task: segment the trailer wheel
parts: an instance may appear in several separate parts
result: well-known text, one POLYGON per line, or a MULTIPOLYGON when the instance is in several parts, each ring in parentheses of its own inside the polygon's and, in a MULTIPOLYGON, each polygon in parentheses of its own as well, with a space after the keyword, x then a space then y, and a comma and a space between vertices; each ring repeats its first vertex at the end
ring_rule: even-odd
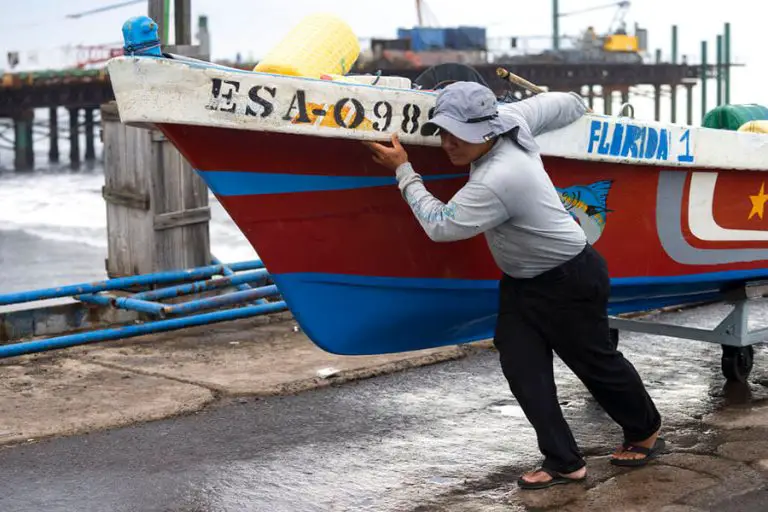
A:
POLYGON ((727 381, 745 383, 753 367, 753 362, 754 350, 753 346, 741 347, 722 345, 723 352, 721 362, 722 372, 727 381))

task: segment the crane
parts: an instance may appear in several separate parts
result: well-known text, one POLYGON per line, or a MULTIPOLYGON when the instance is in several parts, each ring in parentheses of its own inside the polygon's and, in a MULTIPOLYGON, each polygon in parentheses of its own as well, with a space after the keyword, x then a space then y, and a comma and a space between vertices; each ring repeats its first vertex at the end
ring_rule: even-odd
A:
POLYGON ((427 4, 426 0, 416 0, 416 11, 418 23, 418 27, 424 26, 425 18, 425 14, 426 14, 428 26, 439 26, 439 23, 434 13, 427 4))
POLYGON ((146 2, 146 0, 129 0, 121 2, 104 6, 99 8, 92 9, 84 12, 76 13, 65 16, 70 19, 77 19, 94 14, 116 9, 127 6, 146 2))
MULTIPOLYGON (((613 7, 618 7, 608 31, 608 35, 603 39, 605 39, 603 48, 607 51, 634 52, 638 51, 638 41, 636 37, 627 35, 625 25, 624 19, 631 3, 627 0, 621 0, 609 3, 585 8, 563 13, 559 12, 558 5, 558 0, 553 0, 553 45, 555 50, 559 50, 559 18, 568 16, 572 16, 613 7)), ((594 31, 591 26, 587 32, 588 36, 594 37, 594 31)))
POLYGON ((618 7, 608 31, 609 33, 613 33, 621 29, 624 25, 624 19, 631 3, 627 0, 622 0, 614 2, 563 13, 559 13, 560 17, 570 16, 604 9, 612 7, 618 7))

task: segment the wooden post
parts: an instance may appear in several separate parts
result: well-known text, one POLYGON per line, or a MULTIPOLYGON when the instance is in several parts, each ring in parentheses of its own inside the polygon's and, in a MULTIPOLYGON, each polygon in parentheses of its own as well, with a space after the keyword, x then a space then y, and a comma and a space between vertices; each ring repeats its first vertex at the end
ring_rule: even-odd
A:
POLYGON ((609 116, 612 115, 613 97, 613 89, 603 86, 602 90, 604 105, 604 114, 609 116))
POLYGON ((148 0, 148 16, 158 24, 158 36, 161 42, 165 42, 166 40, 167 34, 165 34, 166 19, 165 4, 165 0, 148 0))
POLYGON ((191 19, 191 0, 175 0, 174 8, 175 26, 175 45, 190 45, 192 40, 191 19))
POLYGON ((685 86, 687 90, 686 113, 686 120, 688 125, 693 125, 693 104, 694 100, 693 95, 693 91, 694 83, 686 83, 685 86))
MULTIPOLYGON (((671 115, 670 119, 671 123, 677 123, 677 92, 678 86, 676 82, 670 85, 671 89, 670 105, 671 115)), ((678 65, 678 29, 677 25, 672 25, 672 54, 671 58, 672 64, 678 65)))
POLYGON ((34 164, 33 132, 34 116, 34 110, 29 109, 22 111, 14 117, 14 129, 15 133, 14 142, 15 155, 14 166, 15 170, 34 170, 34 164))
POLYGON ((701 41, 701 66, 700 70, 701 82, 701 118, 703 118, 707 112, 707 79, 708 75, 707 62, 707 41, 701 41))
POLYGON ((101 115, 104 137, 104 153, 105 185, 102 193, 107 205, 108 258, 105 265, 109 278, 206 265, 210 263, 210 255, 208 190, 204 182, 160 131, 126 126, 119 121, 116 105, 112 102, 101 107, 101 115))
POLYGON ((91 106, 84 109, 85 117, 85 142, 86 146, 85 153, 85 160, 90 161, 95 160, 94 129, 94 115, 93 117, 94 110, 91 106))
POLYGON ((70 163, 71 167, 75 168, 79 166, 80 160, 79 131, 79 108, 69 108, 69 130, 70 152, 70 163))
POLYGON ((677 92, 678 86, 675 84, 670 84, 671 93, 670 102, 670 122, 674 124, 677 122, 677 92))
POLYGON ((50 107, 49 112, 49 163, 58 163, 60 158, 59 151, 59 141, 58 118, 58 107, 50 107))

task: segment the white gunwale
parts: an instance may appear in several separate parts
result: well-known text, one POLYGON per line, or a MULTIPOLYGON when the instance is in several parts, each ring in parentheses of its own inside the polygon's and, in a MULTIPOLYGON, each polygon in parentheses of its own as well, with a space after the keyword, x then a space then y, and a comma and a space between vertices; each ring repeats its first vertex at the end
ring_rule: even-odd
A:
MULTIPOLYGON (((168 123, 362 140, 387 140, 396 128, 403 144, 439 146, 439 137, 401 131, 406 105, 417 105, 420 111, 420 124, 427 120, 427 113, 434 104, 437 93, 410 89, 398 89, 367 85, 261 73, 225 67, 197 60, 122 56, 113 59, 107 64, 122 123, 145 125, 168 123), (340 100, 347 98, 345 105, 350 106, 353 98, 366 110, 362 123, 355 128, 343 128, 319 115, 310 115, 312 122, 296 123, 284 117, 290 111, 294 119, 298 114, 296 91, 303 91, 309 111, 319 108, 327 111, 340 100), (257 96, 271 105, 272 112, 267 116, 262 103, 254 102, 248 95, 255 88, 259 89, 257 96), (216 79, 222 83, 217 99, 213 94, 212 85, 216 79), (392 115, 387 127, 387 113, 389 109, 392 115)), ((537 136, 542 155, 580 160, 657 166, 667 169, 768 170, 768 134, 741 132, 594 114, 588 114, 564 128, 537 136), (630 145, 621 139, 629 130, 636 135, 642 134, 642 142, 630 145), (658 141, 661 136, 667 140, 666 151, 658 144, 648 143, 648 137, 658 141), (617 128, 622 134, 608 151, 617 128), (650 150, 641 144, 650 144, 650 150)), ((345 123, 354 123, 356 110, 350 108, 343 119, 345 123)), ((405 126, 409 131, 414 124, 409 120, 405 126)))

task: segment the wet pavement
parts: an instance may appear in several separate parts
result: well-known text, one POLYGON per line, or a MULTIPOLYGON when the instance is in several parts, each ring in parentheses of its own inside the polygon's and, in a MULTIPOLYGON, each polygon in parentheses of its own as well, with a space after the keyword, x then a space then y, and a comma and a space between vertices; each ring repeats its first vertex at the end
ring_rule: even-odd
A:
MULTIPOLYGON (((755 366, 748 386, 725 385, 720 369, 720 347, 706 343, 623 332, 619 347, 638 369, 664 418, 664 430, 669 452, 646 469, 623 470, 609 466, 606 457, 620 440, 620 431, 595 403, 580 382, 556 359, 556 377, 563 410, 583 451, 589 456, 590 479, 586 485, 569 485, 546 491, 519 491, 514 483, 518 475, 540 463, 534 433, 508 390, 494 351, 485 351, 457 360, 289 396, 262 398, 226 398, 204 410, 180 417, 112 430, 0 449, 0 511, 14 511, 144 511, 181 512, 260 511, 278 512, 351 511, 642 510, 690 511, 699 510, 765 511, 768 498, 768 411, 768 349, 756 346, 755 366)), ((662 315, 666 319, 712 328, 727 309, 719 306, 662 315)), ((758 305, 755 322, 768 321, 768 305, 758 305)))

